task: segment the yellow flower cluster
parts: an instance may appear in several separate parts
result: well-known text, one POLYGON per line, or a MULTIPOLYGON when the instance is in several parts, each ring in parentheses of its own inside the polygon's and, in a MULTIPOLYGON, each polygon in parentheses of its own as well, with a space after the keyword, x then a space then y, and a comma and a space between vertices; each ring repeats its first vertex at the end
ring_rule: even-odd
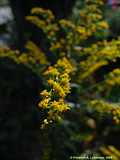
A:
POLYGON ((100 61, 91 61, 91 63, 89 59, 86 64, 84 60, 84 62, 81 62, 80 66, 83 70, 81 73, 80 78, 79 76, 80 80, 81 80, 85 79, 93 74, 96 70, 105 65, 107 65, 107 61, 104 60, 100 61), (85 67, 86 65, 86 69, 85 67), (88 71, 87 69, 88 67, 88 71))
POLYGON ((30 16, 27 16, 27 20, 34 24, 39 28, 42 29, 50 43, 50 48, 49 48, 52 53, 57 53, 58 55, 58 57, 65 55, 69 55, 69 57, 73 55, 70 54, 72 54, 75 46, 78 45, 85 40, 86 40, 90 37, 95 35, 97 32, 97 34, 100 33, 100 37, 103 32, 108 29, 108 25, 107 22, 103 20, 103 18, 100 6, 103 5, 103 1, 101 0, 102 1, 85 0, 84 4, 84 8, 80 10, 80 23, 78 24, 75 23, 70 20, 64 19, 56 20, 52 12, 49 10, 44 9, 40 8, 33 8, 30 16))
POLYGON ((120 69, 118 68, 116 69, 115 69, 106 76, 105 84, 109 86, 110 87, 111 86, 120 85, 120 69))
POLYGON ((63 59, 59 59, 56 65, 55 64, 56 69, 57 67, 59 71, 65 73, 69 74, 69 73, 73 71, 74 68, 73 67, 67 58, 63 57, 63 59))
POLYGON ((87 56, 86 60, 82 61, 80 61, 80 67, 82 71, 81 76, 80 74, 80 79, 82 79, 82 80, 86 78, 91 75, 98 69, 103 66, 107 65, 110 61, 116 61, 116 59, 120 57, 120 41, 119 39, 115 40, 113 38, 113 40, 109 42, 105 40, 101 42, 99 42, 95 44, 93 44, 89 47, 83 48, 82 54, 85 56, 87 56))
POLYGON ((38 72, 42 72, 42 68, 43 70, 44 68, 48 63, 47 59, 45 55, 40 49, 40 48, 31 41, 27 41, 29 42, 26 45, 26 49, 27 49, 26 53, 20 53, 20 52, 16 50, 17 51, 14 51, 8 48, 4 47, 0 49, 0 57, 7 57, 13 60, 17 63, 19 63, 17 64, 21 63, 32 69, 33 69, 33 71, 37 73, 38 72), (41 67, 38 66, 41 65, 41 67), (34 64, 34 68, 33 66, 34 64))
POLYGON ((74 29, 75 28, 75 24, 73 23, 72 22, 72 21, 64 19, 60 19, 62 20, 58 20, 60 21, 58 22, 60 26, 66 29, 67 28, 74 29))
POLYGON ((48 81, 47 81, 50 88, 47 90, 42 91, 40 94, 42 96, 42 100, 40 101, 38 105, 41 108, 50 110, 48 112, 48 114, 47 121, 52 120, 59 117, 59 115, 58 117, 59 113, 60 113, 65 111, 69 109, 68 103, 67 105, 64 101, 64 100, 67 95, 70 91, 70 80, 69 75, 70 73, 73 69, 70 62, 64 56, 63 58, 58 60, 56 64, 54 66, 50 66, 44 73, 45 76, 47 77, 48 81), (58 114, 56 114, 54 113, 58 113, 58 114))
POLYGON ((76 31, 76 35, 77 39, 79 39, 81 41, 86 40, 91 34, 91 33, 86 27, 82 26, 78 25, 80 26, 76 26, 75 31, 76 31))
POLYGON ((98 27, 105 29, 109 29, 107 28, 109 27, 107 22, 103 21, 99 21, 101 22, 98 22, 98 27))
POLYGON ((115 88, 116 86, 116 88, 120 87, 120 68, 115 68, 117 69, 113 69, 113 71, 112 71, 103 77, 105 78, 103 82, 101 82, 103 83, 99 85, 99 91, 106 93, 106 95, 111 94, 109 93, 113 90, 113 86, 115 88))
POLYGON ((120 158, 120 150, 119 150, 113 146, 111 145, 110 145, 106 147, 101 147, 100 150, 101 151, 103 155, 108 156, 112 157, 110 158, 114 160, 119 160, 120 158))
POLYGON ((90 103, 90 107, 91 107, 95 110, 100 113, 106 113, 107 115, 110 114, 112 116, 113 120, 113 122, 117 123, 115 124, 120 124, 120 105, 119 104, 106 102, 102 100, 92 100, 90 103))
POLYGON ((31 14, 40 15, 44 18, 47 19, 45 20, 49 22, 55 19, 54 15, 53 14, 49 9, 38 8, 34 8, 31 10, 31 14))
POLYGON ((20 56, 20 52, 18 50, 14 51, 7 47, 3 47, 1 48, 0 49, 0 57, 7 57, 14 60, 14 61, 18 62, 18 58, 16 58, 20 56))
POLYGON ((59 29, 58 24, 57 24, 53 21, 55 21, 55 18, 53 14, 50 10, 41 8, 33 8, 31 11, 31 15, 26 17, 27 20, 35 25, 39 28, 43 30, 43 32, 48 36, 46 37, 52 41, 56 40, 56 33, 59 29))
POLYGON ((86 37, 88 37, 92 35, 95 35, 93 34, 103 30, 104 32, 104 30, 109 28, 109 27, 106 21, 103 20, 102 12, 101 11, 101 7, 100 9, 101 5, 103 5, 104 4, 102 0, 100 1, 85 0, 85 7, 81 10, 80 11, 81 23, 83 27, 84 25, 84 27, 86 31, 86 37))
POLYGON ((46 59, 45 53, 42 52, 40 48, 41 47, 39 47, 34 43, 32 41, 28 41, 26 45, 26 49, 28 50, 29 54, 30 57, 31 55, 31 58, 35 60, 35 63, 41 64, 45 65, 43 64, 48 64, 47 57, 46 59))
POLYGON ((119 53, 120 53, 119 48, 120 50, 120 40, 119 38, 116 40, 113 39, 112 41, 103 40, 105 41, 99 41, 96 43, 91 45, 91 46, 84 48, 83 52, 84 52, 85 55, 96 56, 96 59, 98 56, 99 60, 101 57, 101 59, 105 59, 114 61, 116 58, 120 56, 119 53))

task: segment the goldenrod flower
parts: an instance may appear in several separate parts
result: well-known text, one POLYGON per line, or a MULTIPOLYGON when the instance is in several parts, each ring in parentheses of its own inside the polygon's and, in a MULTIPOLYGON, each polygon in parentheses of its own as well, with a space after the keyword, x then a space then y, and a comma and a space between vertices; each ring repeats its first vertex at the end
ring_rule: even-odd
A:
POLYGON ((43 74, 46 75, 51 76, 49 75, 54 76, 58 76, 60 74, 58 70, 57 69, 57 68, 51 66, 49 67, 48 68, 43 74))
POLYGON ((46 108, 49 109, 48 114, 48 121, 53 120, 56 118, 54 117, 58 118, 59 117, 59 113, 63 112, 69 109, 69 105, 64 102, 64 100, 66 96, 70 91, 70 82, 69 74, 73 69, 70 63, 67 59, 68 58, 63 57, 63 58, 58 60, 56 64, 54 66, 50 66, 45 72, 44 75, 48 77, 48 79, 47 81, 50 88, 50 91, 45 90, 40 93, 43 99, 42 98, 41 102, 37 105, 42 108, 46 108))
POLYGON ((116 124, 120 124, 120 105, 119 104, 106 102, 102 100, 94 100, 90 102, 90 106, 94 109, 100 113, 104 113, 109 114, 112 116, 113 120, 116 124))
POLYGON ((108 29, 109 28, 108 23, 104 21, 100 21, 98 24, 98 26, 104 29, 108 29))
POLYGON ((50 96, 50 92, 46 91, 48 90, 44 90, 39 94, 43 97, 49 97, 50 96))
POLYGON ((40 102, 38 105, 39 108, 47 109, 49 105, 50 99, 51 98, 45 98, 41 101, 40 102))

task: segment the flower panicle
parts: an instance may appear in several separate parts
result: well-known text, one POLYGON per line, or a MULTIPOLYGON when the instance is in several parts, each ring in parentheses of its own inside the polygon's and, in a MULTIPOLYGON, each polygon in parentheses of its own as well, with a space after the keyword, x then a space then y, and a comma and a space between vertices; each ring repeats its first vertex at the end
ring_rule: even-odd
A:
POLYGON ((42 99, 39 103, 38 106, 39 108, 48 109, 47 123, 48 122, 51 120, 60 118, 59 114, 68 110, 69 109, 69 105, 65 102, 65 98, 70 91, 70 77, 69 75, 72 71, 72 66, 68 59, 64 57, 63 58, 58 60, 56 64, 53 66, 48 67, 48 68, 44 73, 44 77, 45 75, 47 77, 47 81, 49 88, 48 90, 45 90, 40 93, 41 97, 42 95, 42 99))

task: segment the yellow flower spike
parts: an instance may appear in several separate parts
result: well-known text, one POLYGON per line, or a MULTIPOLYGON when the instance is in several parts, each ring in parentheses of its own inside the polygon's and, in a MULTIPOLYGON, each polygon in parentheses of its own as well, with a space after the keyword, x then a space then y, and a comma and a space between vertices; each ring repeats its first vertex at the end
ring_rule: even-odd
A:
POLYGON ((41 95, 43 99, 39 102, 38 106, 42 108, 48 109, 48 116, 47 120, 49 121, 57 119, 61 116, 58 115, 61 114, 63 112, 68 110, 69 109, 69 105, 63 101, 65 101, 66 94, 67 95, 70 91, 70 80, 69 73, 72 72, 73 69, 68 59, 64 57, 64 58, 58 60, 56 64, 53 66, 51 66, 45 71, 44 75, 48 77, 48 79, 47 81, 50 88, 50 91, 45 90, 41 92, 40 96, 41 95))

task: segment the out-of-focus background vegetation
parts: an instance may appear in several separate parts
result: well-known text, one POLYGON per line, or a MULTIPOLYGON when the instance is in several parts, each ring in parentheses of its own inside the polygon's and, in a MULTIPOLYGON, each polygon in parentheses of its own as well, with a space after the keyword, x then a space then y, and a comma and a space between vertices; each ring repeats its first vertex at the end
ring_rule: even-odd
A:
MULTIPOLYGON (((120 160, 120 126, 106 126, 110 123, 109 118, 104 120, 104 116, 98 117, 97 124, 95 117, 92 117, 90 111, 86 112, 83 108, 81 112, 81 105, 84 106, 84 104, 78 104, 74 106, 74 102, 79 102, 79 98, 75 93, 79 92, 80 88, 73 84, 72 93, 68 98, 73 106, 72 109, 64 114, 64 118, 62 122, 50 124, 47 128, 41 130, 40 125, 46 114, 43 110, 39 110, 35 107, 40 98, 39 95, 40 91, 44 88, 44 80, 41 74, 39 77, 35 72, 23 65, 15 63, 12 59, 2 57, 0 60, 0 160, 22 160, 26 159, 33 160, 68 160, 72 156, 80 156, 83 154, 89 154, 94 153, 98 156, 103 155, 98 149, 101 144, 107 146, 114 146, 110 151, 109 147, 106 151, 111 153, 107 154, 113 156, 113 159, 120 160)), ((34 41, 48 56, 51 61, 54 62, 54 57, 52 57, 48 51, 48 43, 45 39, 45 34, 32 24, 26 21, 26 16, 30 15, 30 10, 34 7, 39 7, 49 9, 53 12, 57 19, 68 19, 79 24, 79 11, 83 6, 83 0, 0 0, 0 47, 8 46, 13 50, 18 50, 22 52, 26 52, 25 45, 28 40, 34 41)), ((106 0, 105 5, 102 9, 104 16, 109 25, 109 32, 105 38, 109 41, 113 38, 117 39, 120 35, 120 1, 118 0, 115 8, 106 0)), ((111 94, 109 98, 115 101, 119 99, 120 93, 119 95, 120 90, 118 89, 111 94)), ((109 66, 99 71, 97 76, 103 77, 103 75, 111 69, 109 66)), ((120 61, 118 61, 116 65, 111 67, 120 66, 120 61)))

